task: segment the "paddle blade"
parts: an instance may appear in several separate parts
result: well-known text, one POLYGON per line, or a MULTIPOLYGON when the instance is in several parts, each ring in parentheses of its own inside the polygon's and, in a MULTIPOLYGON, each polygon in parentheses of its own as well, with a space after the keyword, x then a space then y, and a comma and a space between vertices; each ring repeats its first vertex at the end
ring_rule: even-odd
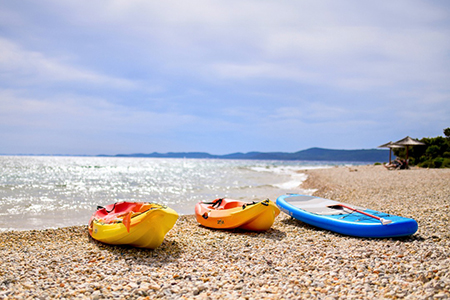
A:
POLYGON ((124 216, 122 221, 125 226, 127 230, 127 232, 130 232, 131 220, 131 218, 132 212, 129 212, 128 214, 124 216))
POLYGON ((383 225, 386 225, 392 223, 392 220, 390 220, 381 218, 379 219, 383 225))

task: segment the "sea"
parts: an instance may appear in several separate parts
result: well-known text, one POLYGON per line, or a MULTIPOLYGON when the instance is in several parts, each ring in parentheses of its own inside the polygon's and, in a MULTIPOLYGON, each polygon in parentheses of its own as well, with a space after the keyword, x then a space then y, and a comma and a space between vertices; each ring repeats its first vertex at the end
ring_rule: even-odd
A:
POLYGON ((301 184, 307 177, 305 170, 317 168, 330 168, 338 165, 363 164, 359 163, 296 161, 237 160, 212 159, 96 157, 46 156, 0 156, 0 231, 21 230, 36 230, 81 225, 86 225, 97 207, 122 201, 153 202, 167 205, 182 215, 194 214, 194 208, 196 203, 225 197, 251 201, 261 201, 267 199, 275 201, 278 196, 289 193, 311 194, 315 191, 302 189, 301 184))

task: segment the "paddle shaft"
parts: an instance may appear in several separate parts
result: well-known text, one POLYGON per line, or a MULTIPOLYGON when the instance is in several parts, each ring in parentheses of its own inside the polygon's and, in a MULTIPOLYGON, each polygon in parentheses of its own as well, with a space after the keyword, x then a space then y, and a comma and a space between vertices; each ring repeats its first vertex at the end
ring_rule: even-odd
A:
POLYGON ((384 225, 388 224, 392 222, 391 220, 387 220, 371 214, 365 212, 351 207, 343 204, 337 204, 337 206, 340 206, 351 210, 362 214, 376 219, 382 221, 380 222, 384 225))

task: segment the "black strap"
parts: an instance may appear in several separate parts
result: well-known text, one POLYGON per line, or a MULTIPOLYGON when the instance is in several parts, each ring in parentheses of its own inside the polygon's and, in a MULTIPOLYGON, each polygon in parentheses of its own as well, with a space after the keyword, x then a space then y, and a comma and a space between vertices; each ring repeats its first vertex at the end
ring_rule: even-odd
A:
POLYGON ((117 203, 114 203, 113 208, 112 209, 108 211, 107 209, 106 211, 106 208, 102 206, 97 206, 97 210, 104 209, 105 209, 106 212, 109 213, 113 211, 114 210, 117 203))
POLYGON ((201 202, 204 204, 212 204, 213 209, 214 208, 219 207, 224 199, 225 198, 220 198, 218 199, 217 199, 211 202, 201 202))
POLYGON ((244 204, 242 207, 242 209, 244 209, 248 206, 253 205, 260 203, 265 206, 269 206, 269 201, 271 200, 267 199, 265 200, 260 202, 256 202, 254 201, 251 203, 244 204))
POLYGON ((222 198, 220 199, 219 199, 211 206, 214 208, 218 208, 222 203, 224 199, 222 198))

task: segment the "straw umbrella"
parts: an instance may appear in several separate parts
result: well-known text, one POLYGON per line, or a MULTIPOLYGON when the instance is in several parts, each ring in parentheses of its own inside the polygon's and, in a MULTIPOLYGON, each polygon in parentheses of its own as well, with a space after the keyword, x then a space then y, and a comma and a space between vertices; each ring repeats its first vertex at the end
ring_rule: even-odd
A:
POLYGON ((411 146, 425 145, 425 143, 423 143, 415 139, 413 139, 408 136, 392 144, 403 146, 407 147, 406 148, 406 160, 408 160, 408 147, 411 146))
POLYGON ((389 148, 389 164, 391 164, 391 157, 392 149, 395 148, 402 148, 405 146, 397 145, 391 141, 387 143, 382 145, 378 146, 378 148, 389 148))

